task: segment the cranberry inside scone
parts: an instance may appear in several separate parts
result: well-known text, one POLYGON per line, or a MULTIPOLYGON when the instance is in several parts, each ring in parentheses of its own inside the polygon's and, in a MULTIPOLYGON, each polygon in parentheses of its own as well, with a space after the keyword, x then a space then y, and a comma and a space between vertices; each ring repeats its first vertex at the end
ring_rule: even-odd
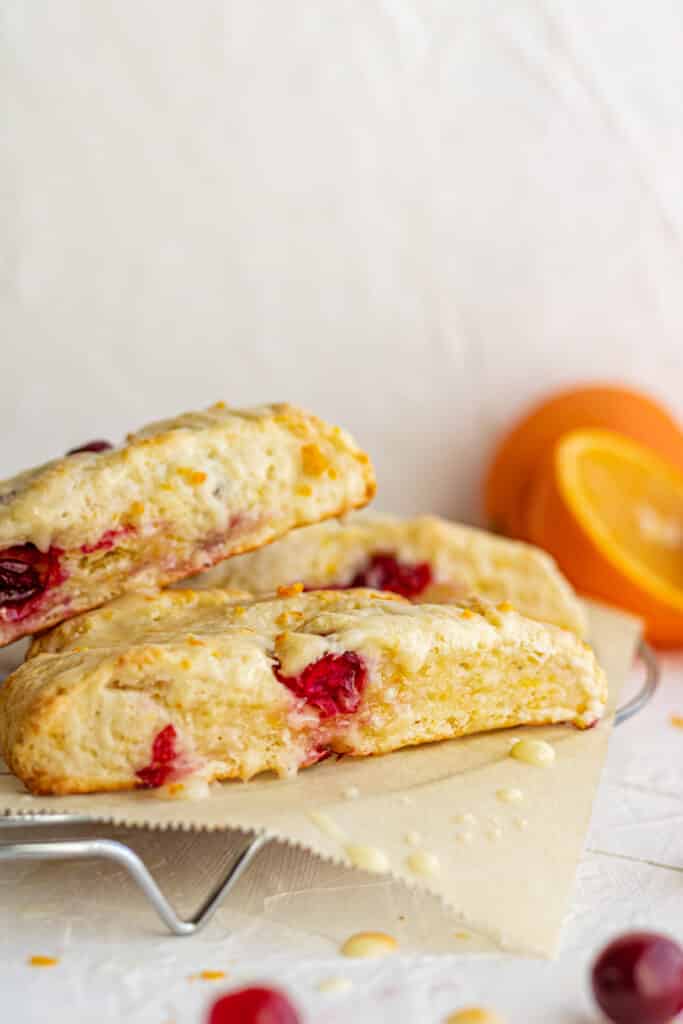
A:
POLYGON ((223 591, 178 590, 147 596, 131 595, 65 623, 33 643, 27 662, 0 689, 0 751, 11 768, 33 792, 61 793, 156 787, 194 775, 204 779, 247 779, 266 770, 285 777, 332 754, 366 755, 507 726, 568 722, 585 729, 601 716, 606 700, 606 682, 592 652, 571 633, 477 601, 453 606, 420 605, 369 590, 317 591, 261 600, 242 600, 223 591))
POLYGON ((0 483, 0 645, 44 629, 86 609, 96 607, 126 591, 154 588, 196 573, 229 556, 264 545, 292 529, 364 505, 374 494, 374 476, 368 458, 345 432, 291 406, 277 405, 239 412, 219 404, 206 412, 189 414, 147 427, 117 450, 102 441, 90 442, 60 460, 0 483))

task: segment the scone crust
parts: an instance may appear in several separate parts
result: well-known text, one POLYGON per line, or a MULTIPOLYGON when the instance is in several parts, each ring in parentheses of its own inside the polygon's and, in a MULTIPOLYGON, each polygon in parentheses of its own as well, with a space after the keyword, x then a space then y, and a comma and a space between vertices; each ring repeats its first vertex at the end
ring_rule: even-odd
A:
MULTIPOLYGON (((31 541, 42 551, 53 545, 65 549, 98 542, 109 529, 125 520, 141 527, 150 522, 167 522, 182 531, 185 519, 203 516, 207 532, 226 527, 224 495, 213 491, 229 485, 252 501, 248 478, 230 479, 231 462, 253 471, 253 476, 267 501, 269 484, 259 466, 269 463, 268 445, 291 462, 291 487, 303 484, 305 479, 325 479, 330 494, 339 494, 335 506, 361 507, 375 494, 375 476, 367 455, 358 447, 348 433, 291 404, 279 403, 248 410, 235 410, 220 402, 205 411, 188 413, 172 419, 156 422, 130 435, 124 447, 98 453, 84 452, 62 458, 0 482, 0 549, 31 541), (344 476, 353 466, 352 487, 345 488, 344 476), (306 472, 307 451, 310 471, 306 472), (319 467, 312 466, 317 455, 319 467)), ((319 495, 310 495, 309 514, 300 516, 302 520, 315 521, 319 495)), ((336 514, 326 508, 322 515, 336 514)))
POLYGON ((286 775, 315 760, 318 745, 335 752, 366 756, 424 742, 514 725, 569 721, 583 729, 601 717, 606 701, 606 681, 590 649, 570 633, 477 600, 451 606, 413 604, 395 596, 360 590, 310 592, 250 601, 221 591, 169 591, 156 595, 130 595, 63 625, 35 643, 28 661, 0 688, 0 750, 11 769, 35 793, 72 793, 136 788, 137 767, 144 764, 153 736, 170 722, 179 728, 188 764, 196 763, 207 779, 242 778, 267 770, 286 775), (282 683, 326 657, 342 657, 350 652, 366 666, 368 682, 357 712, 323 720, 317 711, 282 683))

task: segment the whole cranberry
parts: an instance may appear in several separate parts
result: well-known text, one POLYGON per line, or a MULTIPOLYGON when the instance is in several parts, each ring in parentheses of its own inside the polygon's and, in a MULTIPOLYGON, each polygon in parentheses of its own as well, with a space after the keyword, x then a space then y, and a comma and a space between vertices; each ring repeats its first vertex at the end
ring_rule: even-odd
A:
POLYGON ((239 990, 219 998, 211 1007, 207 1024, 301 1024, 301 1017, 286 997, 277 990, 263 987, 254 987, 239 990))
POLYGON ((616 1024, 669 1024, 683 1008, 683 950, 676 942, 665 936, 648 932, 633 932, 622 936, 608 944, 594 962, 592 970, 592 985, 595 998, 605 1015, 616 1024))
POLYGON ((105 440, 94 440, 81 446, 69 450, 66 454, 69 455, 85 452, 94 452, 96 453, 112 449, 113 445, 105 440))
POLYGON ((349 586, 354 587, 364 587, 395 592, 407 598, 415 598, 431 584, 433 576, 429 562, 415 563, 401 562, 394 553, 381 551, 372 555, 366 565, 356 573, 349 586))

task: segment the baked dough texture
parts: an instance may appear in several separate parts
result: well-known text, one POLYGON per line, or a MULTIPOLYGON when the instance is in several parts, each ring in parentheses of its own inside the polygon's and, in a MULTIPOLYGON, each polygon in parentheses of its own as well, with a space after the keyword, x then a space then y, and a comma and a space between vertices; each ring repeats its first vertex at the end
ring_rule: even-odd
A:
POLYGON ((366 756, 422 743, 512 726, 567 722, 579 728, 591 727, 603 713, 607 693, 606 680, 591 650, 571 632, 522 617, 518 613, 477 600, 449 606, 411 603, 399 597, 366 590, 296 592, 296 588, 274 597, 250 601, 224 591, 168 591, 153 595, 129 595, 62 625, 34 643, 29 659, 0 687, 0 751, 11 769, 33 793, 63 794, 162 786, 186 777, 245 780, 267 770, 284 777, 333 753, 366 756))
POLYGON ((0 483, 0 645, 46 628, 86 609, 94 608, 127 591, 162 586, 195 573, 227 557, 267 544, 290 530, 365 505, 374 494, 375 482, 370 460, 347 433, 292 405, 276 404, 245 411, 231 410, 220 402, 205 412, 190 413, 145 427, 117 450, 73 454, 0 483))
POLYGON ((359 575, 366 577, 367 585, 390 589, 391 579, 382 579, 382 564, 373 568, 372 558, 389 555, 408 568, 417 567, 421 574, 413 572, 413 579, 426 585, 413 596, 420 602, 447 603, 474 594, 495 602, 508 601, 522 614, 566 628, 585 637, 587 626, 583 608, 552 558, 538 548, 434 516, 405 519, 361 515, 313 526, 287 536, 268 548, 232 559, 189 581, 190 587, 243 587, 255 594, 271 592, 280 586, 301 580, 307 588, 352 585, 359 575))

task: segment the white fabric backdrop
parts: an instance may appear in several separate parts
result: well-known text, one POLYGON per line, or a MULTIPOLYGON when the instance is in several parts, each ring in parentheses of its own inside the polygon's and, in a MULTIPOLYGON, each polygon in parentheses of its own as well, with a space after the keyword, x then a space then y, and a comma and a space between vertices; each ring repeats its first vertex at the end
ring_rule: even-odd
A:
POLYGON ((682 411, 683 305, 681 270, 683 119, 683 8, 677 0, 509 0, 326 0, 204 0, 200 3, 145 0, 3 0, 0 66, 3 117, 1 277, 0 465, 2 476, 94 436, 116 437, 149 419, 224 398, 236 405, 285 398, 303 403, 353 429, 374 455, 381 475, 380 506, 405 511, 426 507, 471 518, 476 512, 479 474, 494 433, 523 402, 564 380, 613 376, 648 387, 682 411))

